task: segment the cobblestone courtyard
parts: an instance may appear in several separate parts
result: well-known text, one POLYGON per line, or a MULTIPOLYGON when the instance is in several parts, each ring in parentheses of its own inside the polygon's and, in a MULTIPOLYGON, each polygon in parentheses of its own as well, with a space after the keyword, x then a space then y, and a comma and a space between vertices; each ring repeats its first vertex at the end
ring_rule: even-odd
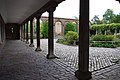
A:
MULTIPOLYGON (((89 70, 92 71, 96 71, 110 66, 115 64, 116 61, 120 59, 120 48, 100 48, 90 47, 90 51, 89 64, 89 70)), ((54 47, 55 51, 55 54, 61 59, 57 59, 61 62, 63 63, 61 64, 66 64, 68 66, 72 68, 72 70, 75 70, 73 71, 77 70, 78 66, 77 63, 78 65, 78 46, 69 46, 56 43, 56 39, 54 40, 55 44, 54 42, 55 49, 54 47)), ((45 56, 47 54, 48 46, 48 40, 46 39, 41 39, 41 48, 44 52, 45 56)), ((36 40, 34 40, 34 44, 36 44, 36 40)), ((36 48, 36 45, 35 46, 36 48)))
MULTIPOLYGON (((72 63, 65 61, 68 59, 66 55, 66 59, 64 59, 64 56, 60 56, 56 54, 56 55, 60 57, 60 59, 55 59, 51 60, 47 59, 46 58, 45 56, 46 51, 39 52, 35 52, 34 49, 35 48, 31 48, 27 45, 21 41, 17 40, 10 40, 12 41, 7 41, 6 44, 0 53, 0 80, 78 80, 74 75, 74 66, 72 69, 70 64, 72 63), (43 55, 44 53, 45 55, 43 55)), ((103 69, 92 72, 92 79, 90 80, 120 80, 120 63, 111 66, 103 69)), ((43 40, 41 42, 42 45, 44 41, 46 42, 46 40, 43 40)), ((71 62, 73 58, 70 58, 71 60, 71 62)), ((117 56, 117 51, 116 54, 117 56)), ((43 45, 45 46, 47 45, 43 45)), ((70 47, 69 45, 68 47, 70 47)), ((44 47, 46 48, 48 47, 44 47)), ((75 48, 74 46, 73 48, 75 48)), ((72 48, 69 50, 71 50, 72 48)), ((43 49, 43 46, 42 47, 43 49)))

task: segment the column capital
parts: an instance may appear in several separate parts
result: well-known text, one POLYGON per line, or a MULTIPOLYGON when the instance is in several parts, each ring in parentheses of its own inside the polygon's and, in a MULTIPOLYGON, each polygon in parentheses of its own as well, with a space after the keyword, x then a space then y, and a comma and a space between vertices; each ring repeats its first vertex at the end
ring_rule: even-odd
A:
POLYGON ((29 18, 30 22, 33 21, 34 18, 30 18, 30 20, 29 18))
POLYGON ((40 19, 42 15, 42 13, 38 13, 35 17, 37 18, 35 19, 40 19))
POLYGON ((28 20, 24 23, 28 23, 29 20, 28 20))
POLYGON ((54 12, 56 9, 56 7, 52 7, 48 9, 47 12, 49 13, 50 12, 54 12))

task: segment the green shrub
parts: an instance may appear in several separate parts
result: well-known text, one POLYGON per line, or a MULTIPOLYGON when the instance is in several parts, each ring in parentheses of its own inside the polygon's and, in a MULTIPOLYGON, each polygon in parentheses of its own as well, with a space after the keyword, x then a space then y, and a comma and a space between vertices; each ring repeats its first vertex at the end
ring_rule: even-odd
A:
POLYGON ((64 39, 59 39, 55 42, 58 43, 66 45, 70 45, 70 43, 69 43, 64 39))
POLYGON ((93 47, 102 47, 111 48, 120 47, 120 43, 119 38, 118 40, 115 36, 111 35, 94 35, 96 36, 92 36, 90 39, 90 46, 93 47))
POLYGON ((66 25, 64 33, 65 33, 65 34, 69 32, 67 31, 76 31, 76 27, 74 23, 70 22, 69 21, 66 25))
POLYGON ((43 34, 41 32, 40 34, 40 38, 43 38, 43 34))
POLYGON ((116 41, 115 43, 117 47, 120 47, 120 41, 116 41))
POLYGON ((64 44, 62 43, 66 40, 62 39, 59 39, 55 42, 57 43, 64 44))
POLYGON ((48 22, 46 20, 43 24, 42 32, 41 33, 43 34, 43 38, 48 38, 48 22))
POLYGON ((99 47, 112 48, 116 48, 117 47, 116 43, 110 42, 93 42, 95 43, 91 43, 91 47, 99 47))
POLYGON ((115 36, 111 35, 96 35, 91 37, 91 41, 114 41, 115 40, 115 36))
POLYGON ((78 37, 79 37, 77 32, 69 31, 68 32, 65 36, 66 41, 70 44, 73 44, 75 40, 77 43, 78 37))
POLYGON ((70 45, 70 43, 66 41, 64 41, 63 44, 66 45, 70 45))
POLYGON ((78 41, 78 37, 79 37, 77 32, 69 31, 68 32, 63 39, 59 39, 55 42, 58 43, 68 45, 75 45, 79 43, 77 43, 78 41))

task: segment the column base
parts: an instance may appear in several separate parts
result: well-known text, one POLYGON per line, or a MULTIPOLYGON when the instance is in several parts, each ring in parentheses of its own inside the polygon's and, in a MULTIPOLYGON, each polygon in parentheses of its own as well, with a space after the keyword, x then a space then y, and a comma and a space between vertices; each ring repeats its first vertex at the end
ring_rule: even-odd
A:
POLYGON ((0 46, 2 44, 1 40, 0 42, 0 46))
POLYGON ((26 44, 29 44, 28 40, 27 42, 26 40, 26 44))
POLYGON ((22 37, 20 40, 23 41, 22 37))
POLYGON ((40 47, 38 47, 34 50, 37 51, 42 51, 40 47))
POLYGON ((88 80, 92 78, 92 76, 91 72, 87 71, 89 72, 82 72, 78 70, 75 72, 75 75, 78 79, 83 80, 88 80))
POLYGON ((31 44, 28 46, 33 47, 34 47, 34 44, 31 44))
POLYGON ((23 39, 22 41, 25 42, 27 41, 23 39))
POLYGON ((59 58, 53 54, 47 54, 47 59, 52 59, 59 58))

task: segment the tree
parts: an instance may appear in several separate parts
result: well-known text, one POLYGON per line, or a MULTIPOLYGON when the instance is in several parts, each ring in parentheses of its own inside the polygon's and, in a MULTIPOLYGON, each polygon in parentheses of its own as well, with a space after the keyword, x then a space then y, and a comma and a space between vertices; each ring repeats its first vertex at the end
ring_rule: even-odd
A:
POLYGON ((43 36, 43 38, 48 38, 48 22, 46 20, 43 24, 42 32, 43 36))
POLYGON ((114 20, 114 23, 120 23, 120 13, 118 14, 117 14, 114 20))
POLYGON ((98 15, 96 15, 91 19, 91 23, 94 24, 102 24, 102 22, 99 18, 98 15))
POLYGON ((72 22, 68 22, 66 25, 64 33, 66 34, 68 31, 74 31, 75 33, 76 29, 76 25, 73 23, 72 22))
POLYGON ((103 23, 113 23, 116 15, 114 14, 113 10, 109 9, 106 9, 108 10, 104 13, 103 17, 103 21, 102 19, 103 23))

